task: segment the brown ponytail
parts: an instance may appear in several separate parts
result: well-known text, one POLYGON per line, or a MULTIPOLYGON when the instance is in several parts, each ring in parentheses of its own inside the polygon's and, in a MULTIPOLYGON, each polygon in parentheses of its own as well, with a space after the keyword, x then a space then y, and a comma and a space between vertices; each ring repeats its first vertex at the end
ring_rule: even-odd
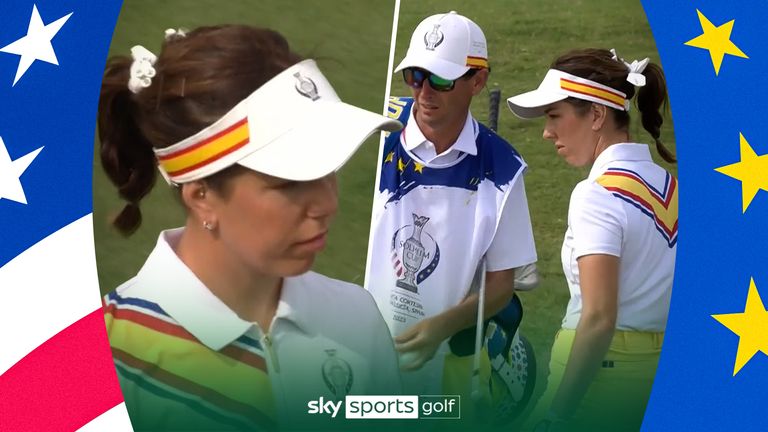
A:
MULTIPOLYGON (((142 220, 139 203, 150 191, 157 179, 157 168, 153 148, 165 148, 195 134, 217 120, 238 103, 273 77, 301 60, 300 56, 291 51, 288 43, 282 35, 271 30, 239 25, 225 25, 195 29, 184 36, 176 35, 165 42, 154 66, 156 73, 150 86, 134 94, 127 87, 132 59, 126 56, 112 58, 108 61, 102 85, 98 116, 101 161, 107 175, 127 203, 112 224, 122 233, 128 236, 138 228, 142 220)), ((225 170, 205 179, 214 189, 223 187, 232 174, 225 170)))
POLYGON ((117 187, 119 196, 127 202, 112 224, 124 235, 130 235, 138 228, 141 222, 140 200, 148 194, 154 184, 156 176, 155 159, 151 144, 143 135, 137 123, 137 107, 133 99, 133 94, 127 87, 131 59, 126 57, 119 57, 108 60, 101 88, 98 112, 98 130, 100 142, 100 156, 103 168, 112 183, 117 187))
MULTIPOLYGON (((601 49, 580 49, 563 54, 552 63, 551 68, 594 81, 625 93, 629 101, 637 94, 634 85, 627 81, 628 69, 623 63, 614 59, 612 51, 601 49)), ((641 121, 644 129, 649 132, 654 140, 658 152, 665 161, 672 163, 676 161, 674 156, 663 144, 660 139, 660 130, 663 120, 660 109, 663 105, 666 109, 667 99, 666 83, 662 69, 654 63, 649 63, 643 73, 646 78, 646 85, 638 89, 636 103, 641 115, 641 121)), ((620 130, 629 128, 630 118, 629 113, 611 108, 616 125, 620 130)), ((582 108, 589 106, 590 102, 568 97, 567 102, 582 108)))
POLYGON ((650 62, 643 73, 646 78, 646 85, 639 89, 637 99, 637 106, 641 114, 641 121, 644 128, 653 138, 655 142, 657 150, 662 158, 667 162, 672 163, 676 162, 674 155, 664 146, 660 139, 660 128, 664 121, 659 109, 667 110, 667 95, 666 82, 662 69, 657 65, 650 62))

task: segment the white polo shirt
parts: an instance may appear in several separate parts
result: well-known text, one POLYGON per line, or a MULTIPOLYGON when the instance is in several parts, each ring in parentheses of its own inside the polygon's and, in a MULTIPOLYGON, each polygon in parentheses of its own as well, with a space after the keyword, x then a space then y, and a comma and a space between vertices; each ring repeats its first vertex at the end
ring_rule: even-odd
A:
MULTIPOLYGON (((504 205, 495 235, 486 253, 488 271, 501 271, 536 262, 537 258, 523 176, 521 175, 513 184, 509 196, 504 205)), ((464 125, 456 141, 446 150, 438 155, 434 144, 425 137, 415 120, 413 110, 411 110, 403 135, 402 141, 405 148, 429 167, 448 167, 453 164, 464 154, 477 155, 476 139, 479 132, 478 123, 469 111, 464 125)))
MULTIPOLYGON (((172 385, 180 382, 179 389, 192 392, 192 398, 214 393, 217 389, 207 390, 206 377, 182 375, 185 371, 184 359, 170 352, 163 356, 163 347, 185 343, 200 343, 200 348, 191 347, 184 355, 197 352, 208 356, 204 347, 219 353, 241 351, 231 358, 238 360, 251 356, 250 364, 264 362, 280 426, 308 426, 343 420, 343 408, 336 420, 327 415, 307 416, 308 402, 323 397, 327 400, 343 399, 345 394, 399 394, 400 388, 396 354, 387 328, 371 296, 359 286, 328 278, 313 272, 284 279, 279 304, 267 336, 257 324, 242 319, 208 289, 177 256, 173 249, 184 229, 177 229, 162 232, 154 249, 137 275, 105 298, 109 314, 113 314, 112 324, 121 319, 141 324, 160 319, 160 324, 148 326, 159 329, 157 338, 168 337, 168 344, 148 346, 148 380, 129 380, 120 377, 130 415, 144 407, 144 414, 151 412, 156 419, 142 419, 159 427, 175 424, 168 416, 174 413, 194 417, 196 412, 186 410, 183 404, 174 404, 179 398, 162 402, 174 408, 164 413, 150 407, 159 403, 161 392, 144 393, 134 382, 156 382, 160 390, 173 393, 172 385), (162 380, 175 373, 177 378, 162 380), (138 312, 146 315, 134 319, 138 312)), ((122 328, 122 334, 107 320, 113 350, 128 350, 128 346, 139 347, 123 357, 130 359, 143 357, 145 349, 134 340, 145 330, 139 325, 122 328), (134 342, 123 342, 132 337, 134 342)), ((209 373, 221 375, 220 381, 231 379, 228 369, 237 377, 259 376, 244 370, 245 364, 225 359, 223 368, 220 361, 209 373)), ((264 391, 257 381, 244 381, 233 384, 241 388, 232 394, 264 391)), ((226 405, 207 404, 212 412, 226 405)))
POLYGON ((677 201, 677 181, 668 172, 653 162, 647 145, 632 143, 612 144, 597 157, 587 179, 577 184, 572 193, 568 213, 568 227, 563 244, 561 257, 571 296, 562 325, 563 329, 575 329, 580 318, 582 303, 577 258, 591 254, 606 254, 620 257, 617 330, 661 332, 665 330, 672 288, 676 249, 678 212, 677 201))
POLYGON ((414 118, 413 110, 411 110, 408 121, 405 125, 412 125, 403 131, 404 139, 403 137, 404 146, 422 161, 431 166, 440 166, 449 164, 455 161, 463 153, 477 155, 477 147, 475 141, 478 131, 477 123, 469 111, 462 129, 457 139, 449 148, 439 155, 437 154, 435 145, 426 138, 418 126, 414 118))

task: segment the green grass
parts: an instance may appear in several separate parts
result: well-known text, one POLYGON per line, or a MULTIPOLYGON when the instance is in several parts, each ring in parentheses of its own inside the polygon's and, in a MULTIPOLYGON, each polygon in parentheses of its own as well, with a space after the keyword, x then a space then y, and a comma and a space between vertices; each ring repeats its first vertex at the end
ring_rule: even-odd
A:
MULTIPOLYGON (((151 50, 158 49, 165 27, 194 27, 205 24, 242 23, 271 27, 283 32, 298 52, 321 58, 320 65, 345 101, 379 112, 383 106, 393 2, 344 0, 322 1, 181 1, 126 0, 113 41, 112 54, 126 54, 133 44, 143 44, 151 50)), ((492 74, 488 85, 502 89, 502 99, 537 86, 555 56, 570 49, 589 47, 615 48, 627 61, 647 56, 659 63, 658 55, 639 0, 589 0, 511 1, 402 0, 395 64, 404 56, 412 30, 425 16, 454 9, 476 21, 484 29, 488 42, 492 74)), ((533 292, 520 294, 526 309, 522 328, 535 347, 539 362, 539 379, 545 378, 550 346, 565 309, 568 294, 560 263, 560 247, 565 230, 568 201, 573 186, 587 175, 588 169, 572 169, 557 157, 551 144, 541 139, 542 120, 522 122, 502 105, 498 132, 519 150, 529 165, 526 184, 538 253, 542 285, 533 292)), ((150 251, 160 230, 184 224, 184 213, 161 180, 143 205, 144 223, 135 235, 125 240, 109 227, 109 217, 121 209, 120 201, 95 160, 94 167, 94 220, 100 283, 105 293, 135 274, 150 251)), ((327 247, 315 268, 326 275, 362 284, 367 244, 378 140, 372 138, 340 173, 340 210, 327 247)), ((473 102, 472 113, 483 122, 487 117, 487 93, 483 93, 473 102)), ((668 116, 661 136, 669 148, 674 148, 671 120, 668 116)), ((650 138, 636 121, 630 130, 633 139, 647 143, 650 138)), ((398 74, 394 80, 392 95, 409 95, 398 74)), ((663 164, 674 172, 675 167, 663 164)))

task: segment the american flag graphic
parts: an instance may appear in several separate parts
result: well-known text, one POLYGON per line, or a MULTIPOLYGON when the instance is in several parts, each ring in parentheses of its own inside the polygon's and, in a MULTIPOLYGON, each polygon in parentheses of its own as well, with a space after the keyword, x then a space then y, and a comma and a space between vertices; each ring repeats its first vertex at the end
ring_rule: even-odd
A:
POLYGON ((107 340, 96 271, 92 222, 92 180, 95 119, 101 78, 112 32, 122 3, 118 1, 50 0, 28 1, 0 1, 0 199, 0 396, 0 431, 131 431, 107 340))
POLYGON ((401 260, 397 252, 397 250, 393 248, 392 250, 391 261, 397 277, 399 277, 403 274, 404 270, 401 260))

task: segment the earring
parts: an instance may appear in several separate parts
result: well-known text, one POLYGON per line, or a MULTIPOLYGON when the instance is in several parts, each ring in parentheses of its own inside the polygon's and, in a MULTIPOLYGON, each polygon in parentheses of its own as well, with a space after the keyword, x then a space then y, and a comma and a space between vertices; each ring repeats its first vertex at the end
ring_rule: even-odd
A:
POLYGON ((214 229, 214 224, 210 222, 206 221, 204 221, 203 224, 203 226, 206 230, 211 231, 214 229))

